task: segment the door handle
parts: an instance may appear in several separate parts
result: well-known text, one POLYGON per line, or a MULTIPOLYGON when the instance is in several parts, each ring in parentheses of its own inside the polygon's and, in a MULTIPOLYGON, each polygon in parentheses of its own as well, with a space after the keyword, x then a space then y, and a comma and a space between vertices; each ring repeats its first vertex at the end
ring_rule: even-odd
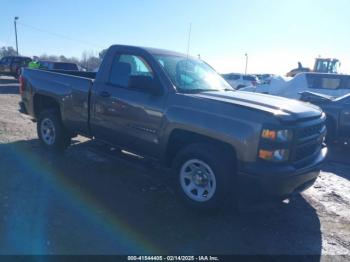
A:
POLYGON ((105 91, 101 91, 100 93, 99 91, 99 96, 104 97, 110 97, 111 95, 109 92, 105 91))

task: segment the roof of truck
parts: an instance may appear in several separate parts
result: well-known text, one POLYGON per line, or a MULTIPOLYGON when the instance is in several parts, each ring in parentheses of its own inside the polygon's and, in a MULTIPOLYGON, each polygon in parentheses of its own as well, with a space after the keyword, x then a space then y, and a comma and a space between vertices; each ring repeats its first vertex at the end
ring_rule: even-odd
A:
POLYGON ((5 56, 1 58, 15 58, 28 59, 32 59, 30 57, 24 56, 11 55, 9 56, 5 56))
POLYGON ((145 47, 126 45, 112 45, 111 48, 128 48, 136 50, 143 50, 153 55, 167 55, 182 56, 186 56, 186 54, 174 51, 163 49, 156 48, 150 47, 145 47))

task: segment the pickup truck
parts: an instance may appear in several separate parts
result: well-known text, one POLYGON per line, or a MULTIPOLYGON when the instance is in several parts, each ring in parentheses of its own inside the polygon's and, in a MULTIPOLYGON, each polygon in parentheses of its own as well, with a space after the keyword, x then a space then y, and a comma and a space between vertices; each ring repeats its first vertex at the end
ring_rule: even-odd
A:
POLYGON ((3 57, 0 61, 0 75, 12 76, 13 77, 18 78, 21 72, 21 68, 23 67, 27 67, 30 61, 31 63, 32 59, 28 57, 16 56, 5 56, 7 57, 3 57))
POLYGON ((41 60, 39 61, 40 67, 40 69, 53 70, 60 70, 75 71, 79 71, 78 65, 74 63, 67 62, 63 62, 47 61, 41 60))
POLYGON ((301 96, 300 100, 305 102, 309 102, 320 107, 324 111, 326 115, 326 123, 327 131, 326 140, 328 147, 335 145, 335 142, 339 142, 339 144, 350 143, 350 94, 338 97, 334 97, 312 92, 306 91, 300 94, 301 96))
POLYGON ((325 116, 318 107, 294 100, 267 95, 236 91, 213 69, 203 61, 183 54, 166 50, 119 45, 114 45, 109 48, 97 73, 62 71, 47 71, 25 68, 20 79, 20 111, 31 116, 37 123, 38 136, 43 145, 52 151, 61 151, 70 145, 71 138, 79 134, 148 158, 156 160, 171 169, 179 196, 192 207, 206 210, 219 207, 225 202, 239 197, 240 192, 250 193, 259 192, 266 196, 286 198, 311 186, 320 172, 320 166, 328 152, 323 142, 326 133, 325 116))

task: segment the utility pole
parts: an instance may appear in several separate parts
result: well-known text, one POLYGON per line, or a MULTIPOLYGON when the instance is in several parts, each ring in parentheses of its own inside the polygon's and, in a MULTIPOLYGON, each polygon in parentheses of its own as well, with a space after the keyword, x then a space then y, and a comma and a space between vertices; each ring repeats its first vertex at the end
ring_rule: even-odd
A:
POLYGON ((19 18, 20 17, 15 17, 14 20, 15 33, 16 47, 17 56, 19 55, 18 46, 17 30, 17 23, 16 23, 19 18))
POLYGON ((245 54, 246 59, 245 63, 246 61, 245 66, 245 76, 247 73, 248 59, 248 55, 246 52, 245 54))

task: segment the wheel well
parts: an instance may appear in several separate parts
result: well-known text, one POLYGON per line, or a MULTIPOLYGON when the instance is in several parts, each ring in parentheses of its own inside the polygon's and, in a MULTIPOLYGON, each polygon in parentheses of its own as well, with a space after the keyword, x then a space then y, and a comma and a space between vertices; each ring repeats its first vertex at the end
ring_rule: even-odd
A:
POLYGON ((188 131, 175 129, 171 134, 169 138, 166 153, 165 163, 167 167, 171 166, 173 160, 179 151, 183 149, 187 146, 191 144, 198 143, 207 143, 220 148, 224 155, 229 157, 231 159, 237 160, 236 151, 233 146, 229 145, 229 144, 203 135, 188 131))
POLYGON ((60 111, 59 103, 53 98, 48 96, 36 94, 34 97, 33 103, 34 105, 34 113, 36 118, 38 117, 40 113, 44 110, 51 109, 57 110, 59 113, 60 111))

